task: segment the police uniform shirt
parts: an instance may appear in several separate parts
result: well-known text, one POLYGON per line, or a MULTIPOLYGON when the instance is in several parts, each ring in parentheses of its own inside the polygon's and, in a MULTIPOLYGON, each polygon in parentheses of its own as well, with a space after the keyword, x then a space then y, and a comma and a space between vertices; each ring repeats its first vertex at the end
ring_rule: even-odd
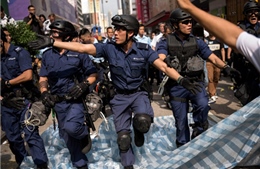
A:
POLYGON ((3 78, 5 80, 9 80, 15 78, 21 74, 25 71, 29 69, 32 69, 32 60, 29 52, 24 49, 20 47, 15 46, 12 44, 10 44, 9 50, 5 56, 1 56, 1 78, 3 78))
POLYGON ((253 34, 256 36, 256 37, 260 38, 260 24, 258 21, 254 27, 251 26, 250 22, 246 21, 239 24, 240 29, 241 28, 245 31, 246 31, 251 34, 253 34), (253 33, 257 33, 257 35, 256 35, 253 33), (240 26, 243 25, 245 26, 240 26))
POLYGON ((115 88, 121 90, 132 90, 136 89, 141 86, 144 76, 144 71, 148 68, 147 64, 152 64, 155 60, 159 58, 157 53, 151 49, 150 45, 134 42, 133 43, 132 47, 126 54, 123 50, 119 45, 115 45, 115 43, 111 43, 103 44, 102 43, 94 44, 96 48, 96 57, 104 57, 108 60, 110 68, 112 81, 115 88))
POLYGON ((12 18, 9 16, 8 17, 5 13, 5 15, 1 20, 1 26, 4 27, 8 24, 16 24, 16 21, 12 18))
MULTIPOLYGON (((197 40, 197 44, 199 49, 198 54, 202 59, 207 60, 208 58, 212 53, 212 52, 209 48, 207 44, 202 40, 200 38, 196 38, 197 40)), ((161 38, 161 40, 157 45, 157 50, 158 54, 165 54, 167 57, 168 53, 168 49, 167 40, 166 38, 161 38)), ((186 41, 190 39, 189 38, 186 40, 182 41, 178 36, 176 33, 173 33, 182 45, 184 45, 186 41)), ((189 36, 190 37, 194 37, 191 33, 189 36)))
POLYGON ((47 77, 48 79, 48 84, 50 85, 50 89, 53 94, 67 94, 68 90, 75 84, 74 81, 74 76, 80 76, 82 73, 82 79, 80 80, 83 80, 83 76, 85 78, 89 75, 97 72, 96 68, 93 64, 90 58, 87 54, 83 54, 75 52, 69 51, 65 51, 61 56, 59 52, 59 51, 54 48, 50 48, 44 52, 42 56, 42 60, 40 72, 40 77, 47 77))

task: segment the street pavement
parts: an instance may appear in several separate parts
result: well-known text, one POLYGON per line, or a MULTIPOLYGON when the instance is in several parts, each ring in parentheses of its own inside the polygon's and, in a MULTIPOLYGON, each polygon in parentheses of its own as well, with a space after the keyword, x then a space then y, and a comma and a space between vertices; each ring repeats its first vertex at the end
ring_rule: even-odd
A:
MULTIPOLYGON (((232 84, 230 78, 228 77, 221 77, 221 79, 219 83, 217 88, 218 98, 216 102, 216 103, 210 105, 211 109, 209 113, 209 118, 217 122, 220 120, 225 118, 233 113, 237 110, 241 108, 241 105, 238 100, 234 97, 232 88, 232 84)), ((161 96, 157 94, 158 86, 154 85, 157 83, 154 83, 153 86, 154 95, 152 103, 152 106, 154 110, 155 116, 163 116, 172 115, 172 111, 168 109, 164 101, 162 100, 161 96)), ((1 145, 1 168, 4 169, 15 169, 16 165, 14 156, 10 151, 8 142, 5 142, 5 144, 1 145)), ((44 126, 41 126, 39 130, 40 134, 46 130, 49 126, 53 124, 52 121, 52 117, 50 116, 47 122, 44 126)), ((102 121, 102 119, 98 119, 95 123, 96 128, 98 131, 98 128, 102 121)), ((108 109, 108 114, 110 114, 109 110, 108 109)))

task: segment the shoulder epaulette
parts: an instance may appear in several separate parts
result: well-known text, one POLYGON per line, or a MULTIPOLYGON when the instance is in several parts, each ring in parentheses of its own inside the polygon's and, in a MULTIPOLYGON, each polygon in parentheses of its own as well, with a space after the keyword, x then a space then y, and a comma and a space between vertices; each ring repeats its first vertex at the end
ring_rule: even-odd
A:
POLYGON ((149 47, 149 45, 144 43, 138 42, 136 42, 137 48, 142 49, 148 49, 149 47))
POLYGON ((22 52, 22 48, 20 47, 17 47, 14 49, 18 54, 21 50, 22 52))

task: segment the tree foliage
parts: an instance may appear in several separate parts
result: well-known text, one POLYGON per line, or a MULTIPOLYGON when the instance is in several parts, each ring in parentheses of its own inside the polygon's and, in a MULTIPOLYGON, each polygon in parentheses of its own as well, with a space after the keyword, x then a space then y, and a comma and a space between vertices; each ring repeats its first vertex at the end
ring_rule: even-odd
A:
POLYGON ((36 40, 36 33, 31 30, 29 25, 28 25, 24 22, 17 22, 17 24, 16 25, 12 24, 7 24, 6 27, 10 34, 11 34, 12 38, 12 42, 14 45, 22 47, 29 51, 32 56, 33 56, 39 52, 28 47, 28 43, 31 41, 36 40))

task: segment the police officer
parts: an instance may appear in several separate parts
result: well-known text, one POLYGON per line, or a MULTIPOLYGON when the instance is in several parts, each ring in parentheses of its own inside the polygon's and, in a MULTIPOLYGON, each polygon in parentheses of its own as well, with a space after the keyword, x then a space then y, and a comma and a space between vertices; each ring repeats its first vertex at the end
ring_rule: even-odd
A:
MULTIPOLYGON (((53 108, 56 113, 58 122, 59 132, 61 136, 65 141, 70 153, 73 165, 77 168, 84 169, 88 169, 88 160, 85 154, 91 149, 91 142, 89 128, 85 123, 84 112, 84 107, 82 101, 82 99, 88 91, 89 86, 96 80, 96 69, 88 55, 70 51, 60 48, 54 47, 45 51, 42 56, 42 62, 39 77, 40 75, 39 83, 42 96, 42 101, 48 110, 49 109, 53 108)), ((69 22, 62 20, 55 20, 50 26, 50 36, 57 42, 70 41, 74 38, 75 30, 74 26, 69 22)))
POLYGON ((193 20, 189 14, 178 8, 170 13, 170 20, 176 31, 160 41, 157 47, 157 51, 161 59, 165 61, 169 67, 173 67, 184 77, 188 79, 192 82, 200 83, 203 86, 200 91, 201 92, 193 93, 182 86, 175 80, 168 80, 166 88, 171 99, 171 104, 172 110, 176 123, 176 143, 177 147, 181 146, 190 141, 190 134, 187 117, 189 105, 189 100, 192 104, 194 121, 192 137, 193 138, 197 136, 208 128, 208 123, 207 118, 210 107, 208 105, 208 96, 204 84, 204 62, 202 59, 210 61, 218 67, 223 69, 228 75, 233 74, 238 74, 238 72, 228 66, 214 54, 212 52, 204 41, 191 34, 193 20))
POLYGON ((24 93, 24 88, 27 83, 32 80, 32 67, 31 56, 26 50, 22 48, 9 43, 7 41, 5 34, 1 28, 1 94, 2 98, 1 103, 1 120, 2 128, 5 133, 10 145, 10 149, 15 156, 15 159, 19 167, 23 160, 28 154, 25 148, 24 141, 25 139, 29 147, 31 155, 34 162, 38 169, 43 169, 48 168, 47 163, 48 161, 42 138, 40 137, 38 127, 29 126, 25 127, 23 123, 25 118, 25 114, 31 104, 31 100, 28 100, 29 96, 28 93, 24 93))
POLYGON ((148 90, 145 82, 148 63, 152 64, 159 69, 167 74, 171 78, 179 82, 183 86, 193 93, 196 93, 201 90, 201 86, 196 83, 192 83, 186 78, 180 76, 178 72, 173 69, 168 67, 163 61, 159 59, 158 54, 147 44, 140 43, 135 41, 134 36, 137 35, 139 28, 139 24, 136 18, 130 15, 115 15, 112 19, 112 25, 114 25, 115 35, 115 42, 91 44, 67 43, 66 42, 54 41, 51 39, 40 35, 38 40, 29 43, 29 46, 35 49, 43 48, 47 46, 52 46, 64 48, 75 51, 87 53, 97 57, 104 57, 108 60, 111 73, 112 82, 115 89, 115 94, 110 103, 113 114, 114 122, 117 135, 117 141, 120 152, 121 162, 125 169, 132 169, 135 159, 131 142, 131 125, 133 122, 134 136, 134 142, 137 147, 141 147, 144 143, 144 134, 148 132, 151 124, 153 121, 154 114, 148 96, 148 90), (132 112, 134 116, 132 119, 132 112))
MULTIPOLYGON (((235 82, 235 88, 237 88, 236 92, 240 91, 241 84, 245 84, 247 93, 244 93, 243 96, 237 98, 241 101, 241 103, 244 105, 260 95, 259 80, 260 80, 258 71, 256 69, 246 58, 246 57, 238 53, 233 53, 233 67, 239 71, 240 71, 241 75, 242 75, 242 79, 238 79, 234 78, 235 82)), ((244 21, 242 21, 237 25, 245 31, 259 38, 260 36, 260 24, 258 21, 259 14, 260 10, 258 3, 253 0, 247 1, 244 5, 243 13, 245 17, 244 21)), ((237 96, 236 94, 235 92, 235 96, 237 96)))

